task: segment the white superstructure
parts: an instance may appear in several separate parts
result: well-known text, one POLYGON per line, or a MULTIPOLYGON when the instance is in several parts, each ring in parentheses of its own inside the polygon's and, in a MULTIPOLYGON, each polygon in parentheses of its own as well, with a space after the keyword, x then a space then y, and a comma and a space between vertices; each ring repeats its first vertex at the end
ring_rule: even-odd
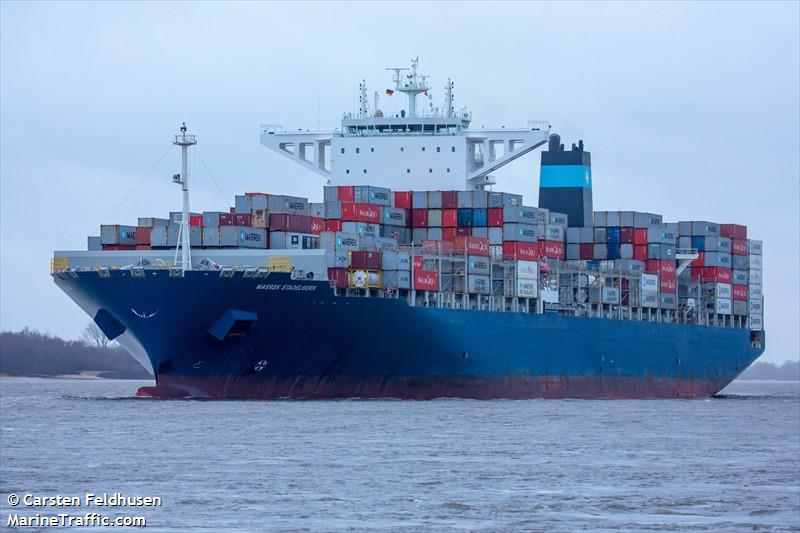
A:
POLYGON ((453 101, 453 82, 449 80, 445 88, 445 100, 442 109, 434 106, 427 77, 417 73, 418 59, 413 59, 410 68, 392 68, 395 87, 385 92, 391 98, 396 92, 407 95, 407 106, 392 116, 386 116, 379 108, 378 93, 374 93, 374 105, 370 108, 365 81, 359 85, 358 110, 344 115, 341 129, 332 132, 288 131, 277 125, 264 125, 261 130, 261 144, 291 159, 326 178, 327 183, 334 185, 375 185, 400 190, 448 190, 481 189, 494 183, 490 173, 545 143, 549 136, 550 125, 542 121, 529 121, 526 128, 503 128, 470 130, 471 115, 465 108, 456 111, 453 101), (419 106, 420 95, 427 98, 427 105, 419 106))

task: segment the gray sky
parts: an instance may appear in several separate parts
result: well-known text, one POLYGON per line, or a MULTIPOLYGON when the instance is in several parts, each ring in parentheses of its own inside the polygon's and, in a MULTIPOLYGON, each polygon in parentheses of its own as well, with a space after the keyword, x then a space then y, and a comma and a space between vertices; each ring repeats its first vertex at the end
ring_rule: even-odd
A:
MULTIPOLYGON (((752 237, 764 239, 767 349, 764 360, 798 359, 798 313, 800 129, 800 14, 797 2, 559 4, 537 3, 275 3, 23 3, 0 3, 0 239, 0 327, 4 330, 28 327, 76 338, 88 319, 48 277, 52 249, 84 248, 86 234, 98 234, 99 226, 168 148, 179 122, 185 120, 199 139, 198 151, 228 197, 223 199, 200 162, 196 166, 192 210, 224 209, 238 192, 258 190, 295 194, 321 201, 322 179, 258 145, 259 123, 278 123, 290 128, 337 127, 343 111, 351 111, 356 84, 365 77, 370 91, 391 87, 387 66, 404 66, 418 54, 422 73, 431 75, 436 105, 441 105, 446 77, 454 78, 456 102, 473 110, 473 126, 523 126, 528 119, 547 119, 568 144, 582 137, 592 154, 595 210, 653 210, 671 221, 687 219, 745 223, 752 237)), ((135 224, 137 216, 160 216, 180 206, 179 190, 169 179, 179 168, 179 153, 175 148, 107 222, 135 224)), ((534 152, 498 172, 499 189, 524 194, 528 204, 536 204, 539 156, 534 152)))

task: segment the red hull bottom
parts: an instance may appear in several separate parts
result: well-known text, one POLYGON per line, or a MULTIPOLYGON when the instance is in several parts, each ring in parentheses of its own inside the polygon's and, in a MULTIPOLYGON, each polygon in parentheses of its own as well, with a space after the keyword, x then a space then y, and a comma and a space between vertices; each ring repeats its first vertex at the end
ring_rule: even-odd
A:
POLYGON ((339 377, 333 378, 298 377, 290 379, 275 378, 168 376, 159 376, 156 387, 140 387, 136 396, 170 399, 182 398, 237 399, 308 399, 312 400, 358 398, 386 398, 424 400, 439 398, 492 399, 558 399, 562 398, 591 399, 697 398, 709 397, 727 385, 728 381, 659 379, 655 378, 613 378, 609 377, 509 376, 501 378, 439 377, 378 379, 339 377))

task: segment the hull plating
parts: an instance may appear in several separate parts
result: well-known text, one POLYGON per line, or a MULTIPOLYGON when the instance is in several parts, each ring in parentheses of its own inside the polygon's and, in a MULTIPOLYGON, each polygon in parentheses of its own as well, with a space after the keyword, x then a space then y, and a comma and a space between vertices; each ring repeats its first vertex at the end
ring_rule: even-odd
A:
POLYGON ((135 355, 146 357, 156 376, 157 386, 142 389, 141 394, 165 397, 253 398, 391 398, 425 399, 441 397, 490 398, 597 398, 706 397, 719 391, 763 353, 763 347, 751 347, 749 330, 740 329, 524 314, 409 307, 400 299, 334 297, 326 282, 290 281, 287 274, 271 274, 268 279, 242 278, 222 279, 215 273, 191 272, 184 278, 169 278, 166 272, 149 272, 145 278, 131 278, 128 272, 115 271, 106 279, 94 273, 79 273, 76 278, 55 278, 57 284, 94 318, 101 309, 126 329, 118 340, 135 355), (256 319, 235 324, 229 316, 248 316, 256 319))

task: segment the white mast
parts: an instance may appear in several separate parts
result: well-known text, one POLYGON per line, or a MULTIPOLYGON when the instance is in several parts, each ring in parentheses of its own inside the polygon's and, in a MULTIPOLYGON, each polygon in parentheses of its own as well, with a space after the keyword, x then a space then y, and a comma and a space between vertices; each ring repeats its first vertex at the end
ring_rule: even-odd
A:
POLYGON ((449 79, 445 88, 445 117, 454 117, 455 113, 453 106, 453 94, 452 90, 454 85, 451 79, 449 79))
POLYGON ((180 266, 183 273, 191 269, 191 256, 189 191, 188 159, 187 154, 189 146, 196 144, 196 137, 193 135, 187 135, 187 128, 184 121, 180 129, 181 133, 175 136, 173 144, 181 146, 182 156, 182 169, 181 174, 173 175, 173 182, 181 185, 183 193, 182 212, 178 242, 176 252, 175 264, 177 265, 178 250, 181 254, 180 266))
POLYGON ((426 81, 427 76, 417 76, 418 57, 412 60, 411 72, 405 75, 405 79, 402 78, 400 72, 410 70, 405 68, 388 68, 385 70, 391 70, 395 72, 393 79, 396 85, 396 90, 405 93, 408 97, 408 113, 409 117, 416 117, 416 95, 428 91, 429 88, 426 81))

